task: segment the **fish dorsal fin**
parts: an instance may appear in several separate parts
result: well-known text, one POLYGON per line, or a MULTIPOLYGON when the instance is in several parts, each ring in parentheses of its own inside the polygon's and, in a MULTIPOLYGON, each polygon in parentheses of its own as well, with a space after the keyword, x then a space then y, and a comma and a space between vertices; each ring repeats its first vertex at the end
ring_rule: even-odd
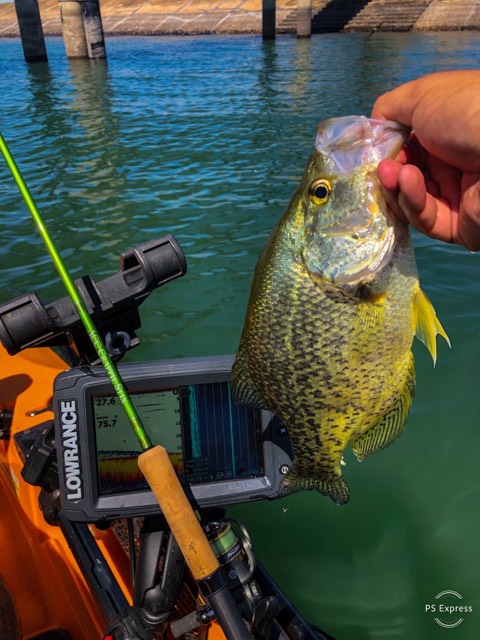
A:
POLYGON ((436 315, 434 307, 424 292, 419 288, 414 297, 413 304, 414 324, 416 337, 422 341, 427 347, 432 357, 435 367, 437 356, 437 352, 436 337, 438 333, 445 339, 450 347, 450 341, 448 337, 436 315))
POLYGON ((387 447, 402 434, 408 417, 414 393, 415 376, 414 367, 413 356, 412 354, 404 389, 400 397, 389 411, 372 427, 368 431, 358 438, 350 443, 351 448, 359 461, 362 461, 369 456, 387 447))

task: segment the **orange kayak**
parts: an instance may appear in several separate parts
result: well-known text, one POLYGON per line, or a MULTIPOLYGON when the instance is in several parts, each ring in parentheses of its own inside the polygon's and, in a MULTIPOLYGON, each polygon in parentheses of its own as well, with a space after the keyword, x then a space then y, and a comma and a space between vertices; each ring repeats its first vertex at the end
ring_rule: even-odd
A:
MULTIPOLYGON (((52 419, 51 403, 53 382, 56 375, 68 367, 63 360, 48 348, 27 349, 11 357, 0 344, 0 425, 2 438, 0 442, 0 551, 2 559, 0 574, 0 638, 7 640, 61 639, 92 640, 103 638, 107 623, 84 577, 60 527, 47 524, 38 502, 40 489, 25 482, 22 477, 23 460, 15 443, 16 434, 52 419)), ((94 526, 88 526, 128 603, 132 603, 128 556, 111 527, 103 532, 94 526)), ((203 637, 213 640, 223 640, 225 636, 217 624, 212 621, 204 631, 203 637)))

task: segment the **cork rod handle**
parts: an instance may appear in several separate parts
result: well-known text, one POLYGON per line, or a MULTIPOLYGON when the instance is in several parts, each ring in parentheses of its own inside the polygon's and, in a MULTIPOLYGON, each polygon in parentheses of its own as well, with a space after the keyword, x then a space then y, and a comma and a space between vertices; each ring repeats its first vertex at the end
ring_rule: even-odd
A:
POLYGON ((186 562, 196 580, 201 580, 207 577, 217 570, 219 566, 218 561, 204 533, 192 507, 187 498, 174 470, 167 452, 164 447, 158 445, 141 453, 138 459, 139 466, 157 500, 159 505, 184 556, 186 562))

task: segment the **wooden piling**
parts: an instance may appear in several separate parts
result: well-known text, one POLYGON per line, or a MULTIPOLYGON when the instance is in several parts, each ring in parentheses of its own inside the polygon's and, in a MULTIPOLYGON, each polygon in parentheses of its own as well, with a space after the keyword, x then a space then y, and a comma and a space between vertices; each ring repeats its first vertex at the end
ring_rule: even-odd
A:
POLYGON ((297 37, 311 37, 312 13, 312 0, 298 0, 297 19, 297 37))
POLYGON ((82 7, 83 23, 85 32, 88 55, 90 59, 99 59, 106 58, 106 52, 102 22, 101 17, 99 0, 79 0, 82 7))
POLYGON ((263 39, 271 39, 275 38, 276 30, 276 0, 262 0, 262 35, 263 39))
POLYGON ((87 45, 83 21, 82 9, 79 0, 60 0, 59 4, 62 26, 62 31, 66 53, 68 59, 81 58, 88 58, 88 54, 87 45))
POLYGON ((30 62, 47 61, 47 55, 43 30, 38 4, 38 0, 15 0, 15 8, 17 16, 24 55, 26 62, 30 62))

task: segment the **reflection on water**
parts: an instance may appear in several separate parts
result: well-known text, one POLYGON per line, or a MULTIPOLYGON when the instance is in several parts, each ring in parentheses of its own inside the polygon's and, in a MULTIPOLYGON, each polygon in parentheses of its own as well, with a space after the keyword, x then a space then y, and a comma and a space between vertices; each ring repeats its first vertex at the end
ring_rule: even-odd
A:
MULTIPOLYGON (((287 37, 267 42, 255 37, 111 39, 108 62, 66 61, 61 40, 48 40, 50 64, 25 65, 19 41, 0 41, 1 127, 52 234, 74 276, 89 272, 100 278, 115 271, 120 250, 173 231, 188 257, 189 275, 154 294, 142 308, 142 346, 129 356, 130 360, 234 351, 238 342, 253 267, 268 233, 294 191, 313 143, 317 122, 330 116, 368 112, 376 95, 400 82, 436 69, 478 66, 478 39, 474 33, 448 34, 327 34, 304 40, 287 37)), ((443 589, 455 589, 480 613, 480 591, 477 572, 480 491, 475 452, 480 446, 477 418, 480 297, 477 258, 460 249, 415 236, 421 278, 452 341, 452 350, 441 344, 436 370, 421 345, 415 347, 417 366, 417 396, 405 435, 391 448, 360 465, 349 457, 346 471, 353 495, 351 504, 339 509, 317 494, 302 493, 278 502, 237 507, 234 512, 250 527, 260 557, 306 616, 342 640, 392 639, 419 640, 439 638, 442 631, 423 610, 443 589)), ((17 293, 37 290, 47 301, 65 295, 4 165, 0 166, 0 221, 2 225, 1 303, 17 293)), ((473 638, 479 622, 472 615, 458 628, 447 631, 450 639, 473 638)))

